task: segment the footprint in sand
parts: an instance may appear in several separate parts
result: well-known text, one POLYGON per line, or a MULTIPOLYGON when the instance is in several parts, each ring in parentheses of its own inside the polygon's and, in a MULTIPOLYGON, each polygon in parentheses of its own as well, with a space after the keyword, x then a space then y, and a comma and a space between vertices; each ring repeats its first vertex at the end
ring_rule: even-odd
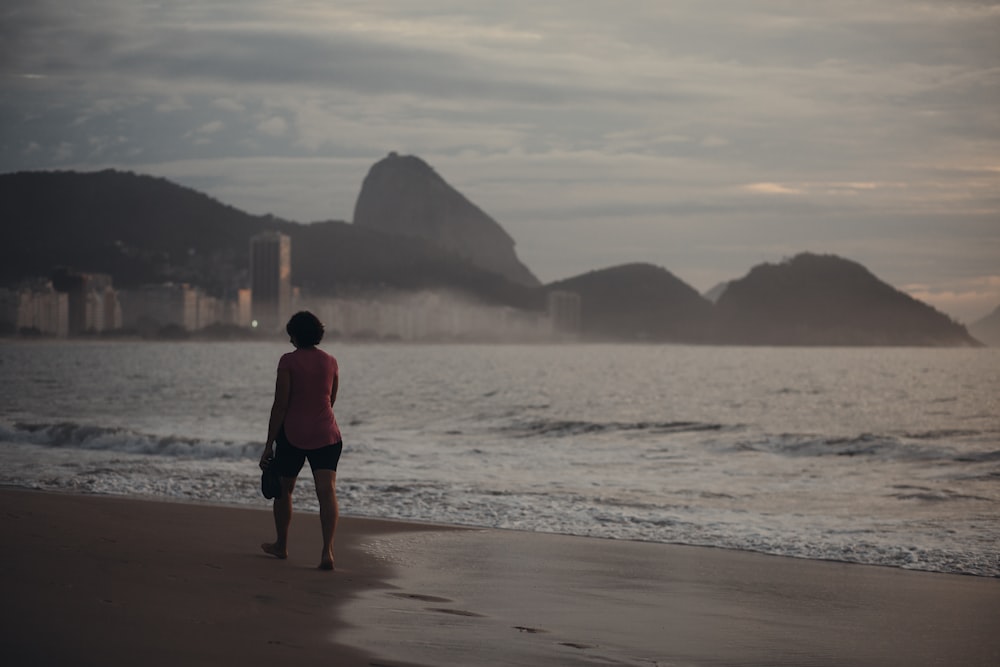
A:
POLYGON ((477 613, 464 610, 441 608, 427 608, 427 611, 431 611, 445 614, 469 617, 483 618, 484 616, 477 613))
POLYGON ((583 650, 587 649, 596 648, 596 646, 587 644, 571 642, 560 642, 560 646, 561 645, 574 648, 583 650))
POLYGON ((407 593, 390 593, 392 596, 405 599, 410 599, 424 602, 447 603, 452 602, 452 600, 445 598, 428 595, 407 593))

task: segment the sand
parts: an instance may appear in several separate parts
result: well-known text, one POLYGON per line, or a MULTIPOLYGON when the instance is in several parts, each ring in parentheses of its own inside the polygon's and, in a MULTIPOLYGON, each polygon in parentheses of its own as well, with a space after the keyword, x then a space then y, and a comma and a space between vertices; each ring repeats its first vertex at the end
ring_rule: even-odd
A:
POLYGON ((734 551, 493 530, 471 529, 345 517, 337 530, 337 571, 318 571, 320 539, 317 516, 302 512, 293 522, 288 561, 262 555, 257 545, 271 536, 270 514, 263 499, 258 509, 2 489, 4 615, 0 627, 0 657, 5 665, 335 665, 339 666, 472 665, 908 665, 1000 665, 1000 580, 774 557, 734 551))

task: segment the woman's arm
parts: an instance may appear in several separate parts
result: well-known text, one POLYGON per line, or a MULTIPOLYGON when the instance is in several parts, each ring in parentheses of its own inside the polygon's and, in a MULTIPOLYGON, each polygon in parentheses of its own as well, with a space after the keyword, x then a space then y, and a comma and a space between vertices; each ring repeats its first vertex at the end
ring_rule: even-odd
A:
POLYGON ((332 407, 335 403, 337 397, 339 386, 339 373, 334 375, 331 388, 330 404, 332 407))
POLYGON ((268 460, 273 457, 273 444, 284 421, 287 412, 290 393, 290 371, 286 369, 278 369, 277 373, 274 399, 270 414, 267 438, 264 451, 261 458, 261 468, 265 467, 268 460))

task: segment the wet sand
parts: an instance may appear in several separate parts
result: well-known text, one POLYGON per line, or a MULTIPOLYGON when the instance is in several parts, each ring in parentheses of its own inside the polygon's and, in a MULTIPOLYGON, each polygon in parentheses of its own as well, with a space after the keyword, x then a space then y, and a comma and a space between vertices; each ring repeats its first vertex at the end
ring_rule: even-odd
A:
POLYGON ((272 535, 268 509, 239 508, 1 489, 2 527, 6 546, 0 558, 5 603, 0 633, 0 655, 6 665, 376 665, 840 665, 1000 665, 1000 580, 774 557, 724 550, 351 518, 343 518, 337 534, 337 571, 318 571, 320 540, 317 516, 301 513, 293 521, 288 561, 261 554, 258 544, 272 535))

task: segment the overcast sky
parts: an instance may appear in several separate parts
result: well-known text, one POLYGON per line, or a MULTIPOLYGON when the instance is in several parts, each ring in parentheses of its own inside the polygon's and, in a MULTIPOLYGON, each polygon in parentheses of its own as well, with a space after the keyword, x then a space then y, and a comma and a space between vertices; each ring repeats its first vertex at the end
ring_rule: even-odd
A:
POLYGON ((474 0, 268 1, 5 0, 0 11, 0 171, 119 168, 165 177, 251 213, 270 213, 299 222, 350 218, 367 168, 390 151, 418 155, 514 236, 520 258, 545 282, 626 262, 647 261, 664 267, 700 291, 802 251, 837 254, 862 263, 879 277, 969 324, 1000 304, 1000 3, 983 1, 577 0, 478 2, 474 0))

